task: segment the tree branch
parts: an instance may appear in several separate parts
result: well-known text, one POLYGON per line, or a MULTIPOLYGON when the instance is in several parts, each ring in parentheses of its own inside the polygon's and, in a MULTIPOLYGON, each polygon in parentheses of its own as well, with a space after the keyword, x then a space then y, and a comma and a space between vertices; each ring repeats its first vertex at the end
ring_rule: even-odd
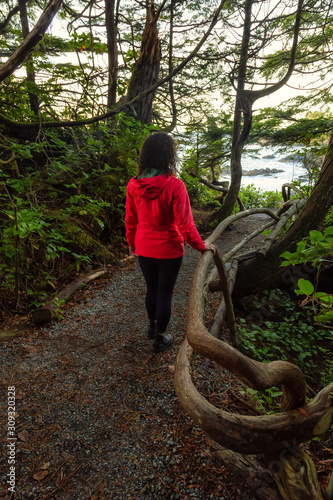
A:
POLYGON ((47 6, 41 15, 35 26, 19 47, 15 51, 7 61, 0 69, 0 82, 1 82, 13 73, 24 61, 37 44, 40 42, 44 35, 53 18, 61 6, 63 0, 50 0, 47 6))
MULTIPOLYGON (((228 193, 229 191, 228 189, 218 185, 213 184, 200 176, 194 172, 189 172, 189 174, 193 177, 198 179, 201 183, 214 190, 219 192, 228 193)), ((239 196, 238 195, 237 200, 241 211, 245 210, 245 208, 239 196)))
POLYGON ((278 82, 265 89, 255 91, 245 90, 244 95, 245 99, 249 99, 252 103, 259 98, 267 96, 275 92, 281 88, 286 84, 293 72, 295 66, 297 46, 298 46, 298 39, 300 28, 300 24, 303 4, 303 0, 299 0, 297 10, 294 31, 293 43, 291 51, 289 67, 284 77, 278 82))
MULTIPOLYGON (((117 114, 127 108, 132 106, 139 101, 143 99, 153 91, 167 82, 182 70, 196 55, 207 39, 218 20, 221 11, 226 0, 221 0, 220 4, 216 11, 208 29, 197 45, 189 55, 173 70, 165 77, 159 80, 148 89, 131 100, 118 106, 103 114, 90 118, 74 121, 70 120, 58 122, 35 122, 31 123, 19 122, 15 122, 0 114, 0 123, 20 129, 24 128, 29 129, 38 129, 41 127, 45 128, 68 127, 86 125, 95 123, 117 114)), ((61 4, 61 0, 52 0, 52 3, 57 3, 61 4)), ((1 67, 0 69, 0 78, 1 76, 1 67)), ((14 70, 9 73, 10 75, 14 70)))
POLYGON ((9 12, 6 19, 1 23, 0 24, 0 34, 3 34, 12 17, 19 12, 19 6, 17 5, 9 12))

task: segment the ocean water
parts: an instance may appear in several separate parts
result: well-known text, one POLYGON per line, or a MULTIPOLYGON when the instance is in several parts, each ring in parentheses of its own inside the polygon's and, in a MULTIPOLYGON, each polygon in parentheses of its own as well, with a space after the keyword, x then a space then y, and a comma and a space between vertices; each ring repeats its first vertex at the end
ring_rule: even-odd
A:
MULTIPOLYGON (((300 161, 278 161, 285 158, 291 153, 285 152, 283 153, 279 152, 278 148, 264 147, 257 148, 253 147, 250 151, 242 156, 242 168, 243 172, 242 181, 242 186, 246 186, 252 184, 257 188, 259 188, 264 191, 281 191, 282 185, 286 183, 289 183, 294 180, 298 180, 300 176, 304 176, 308 173, 300 161), (265 168, 282 170, 282 172, 273 174, 268 176, 264 175, 252 176, 243 175, 248 171, 256 169, 267 169, 265 168), (269 156, 271 158, 265 158, 265 156, 269 156)), ((223 180, 230 180, 230 175, 222 175, 223 180)))

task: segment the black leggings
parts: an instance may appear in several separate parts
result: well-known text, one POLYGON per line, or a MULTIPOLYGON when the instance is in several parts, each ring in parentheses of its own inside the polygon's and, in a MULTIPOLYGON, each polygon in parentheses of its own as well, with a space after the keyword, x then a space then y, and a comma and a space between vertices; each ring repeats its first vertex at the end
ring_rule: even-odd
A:
POLYGON ((147 286, 147 291, 145 304, 148 314, 148 319, 157 321, 157 329, 160 334, 165 332, 171 316, 171 307, 173 292, 182 261, 182 257, 171 259, 159 259, 139 256, 139 264, 143 273, 147 286))

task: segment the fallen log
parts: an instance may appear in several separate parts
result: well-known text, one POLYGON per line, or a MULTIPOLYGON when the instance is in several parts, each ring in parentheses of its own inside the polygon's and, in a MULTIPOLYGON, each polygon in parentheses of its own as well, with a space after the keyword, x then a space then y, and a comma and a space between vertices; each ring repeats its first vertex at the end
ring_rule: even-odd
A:
POLYGON ((280 219, 274 227, 271 232, 266 238, 265 241, 256 255, 261 258, 265 257, 275 238, 286 224, 290 218, 298 212, 305 204, 307 200, 304 198, 297 202, 292 205, 283 215, 281 215, 280 219))
POLYGON ((219 253, 217 249, 214 255, 215 264, 217 268, 220 278, 220 284, 221 284, 226 312, 226 319, 229 330, 232 345, 236 347, 238 343, 236 325, 234 312, 233 305, 231 297, 231 292, 229 280, 223 260, 219 253))
MULTIPOLYGON (((213 323, 210 329, 210 334, 218 339, 220 336, 220 332, 225 318, 226 312, 226 306, 225 301, 223 296, 214 317, 213 323)), ((228 273, 228 278, 231 295, 234 285, 238 267, 238 262, 239 261, 235 260, 231 263, 231 267, 228 273)), ((218 280, 219 289, 222 289, 220 282, 220 280, 218 280)))
MULTIPOLYGON (((237 252, 247 243, 252 239, 277 222, 274 220, 265 224, 247 236, 241 241, 231 250, 223 255, 222 257, 225 264, 234 257, 237 252)), ((212 291, 220 290, 219 279, 216 283, 216 277, 218 276, 218 272, 217 267, 214 267, 210 273, 207 279, 205 287, 209 287, 209 290, 212 291)), ((258 252, 258 248, 250 251, 250 256, 249 258, 253 256, 253 254, 258 252)), ((239 261, 241 257, 236 256, 238 261, 239 261)))
POLYGON ((32 312, 31 316, 34 323, 36 324, 40 324, 49 322, 56 318, 57 314, 58 314, 62 304, 68 301, 73 294, 84 286, 91 281, 106 274, 107 270, 105 269, 99 269, 97 270, 93 270, 81 277, 77 278, 70 283, 64 288, 54 297, 49 301, 45 303, 43 307, 32 312))
POLYGON ((124 267, 124 264, 103 244, 99 240, 95 238, 75 223, 69 222, 63 226, 62 230, 66 237, 73 241, 79 248, 84 249, 87 254, 93 255, 98 262, 104 265, 109 264, 116 265, 120 267, 124 267))
POLYGON ((25 330, 23 329, 13 329, 15 330, 10 330, 0 331, 0 341, 9 341, 24 334, 25 330))

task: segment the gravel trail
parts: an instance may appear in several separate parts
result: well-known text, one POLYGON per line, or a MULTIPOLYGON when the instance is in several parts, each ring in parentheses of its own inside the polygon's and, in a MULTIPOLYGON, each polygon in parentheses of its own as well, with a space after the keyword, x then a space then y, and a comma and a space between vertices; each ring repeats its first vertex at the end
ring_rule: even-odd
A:
MULTIPOLYGON (((7 494, 9 466, 6 430, 7 422, 7 387, 15 386, 16 409, 15 446, 15 499, 41 498, 60 499, 226 499, 249 499, 241 483, 232 481, 232 473, 217 458, 212 451, 209 440, 184 412, 176 399, 173 382, 173 368, 178 350, 185 336, 188 290, 200 254, 187 246, 183 263, 174 293, 173 314, 168 331, 175 338, 172 347, 158 355, 153 354, 152 345, 146 338, 147 321, 144 305, 145 285, 136 259, 128 261, 124 269, 114 269, 112 279, 102 281, 103 287, 83 293, 79 304, 71 302, 62 321, 29 330, 25 336, 0 344, 1 417, 3 430, 0 477, 0 498, 11 498, 7 494)), ((210 361, 198 365, 195 375, 205 391, 214 390, 216 379, 210 361)), ((237 227, 218 244, 222 251, 228 250, 245 230, 237 227)), ((218 391, 226 391, 229 383, 226 373, 222 378, 218 391)))

